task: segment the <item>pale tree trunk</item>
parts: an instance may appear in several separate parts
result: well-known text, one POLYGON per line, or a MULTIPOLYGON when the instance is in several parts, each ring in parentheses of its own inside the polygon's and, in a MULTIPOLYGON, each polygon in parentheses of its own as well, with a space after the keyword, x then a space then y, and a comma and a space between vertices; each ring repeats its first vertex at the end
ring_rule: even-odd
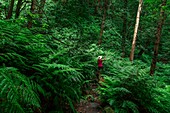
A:
POLYGON ((6 19, 10 19, 12 16, 13 9, 14 5, 14 0, 11 0, 10 6, 9 9, 8 14, 6 18, 6 19))
MULTIPOLYGON (((36 0, 32 0, 31 5, 31 9, 30 10, 33 15, 35 12, 36 0)), ((28 28, 31 28, 32 26, 32 17, 30 16, 28 23, 28 28)))
POLYGON ((136 41, 138 29, 140 17, 140 15, 142 7, 143 0, 139 0, 138 12, 137 13, 136 22, 135 26, 133 39, 131 51, 130 56, 130 61, 133 61, 134 57, 134 53, 136 41))
POLYGON ((102 42, 103 31, 104 29, 106 17, 106 13, 108 4, 108 0, 105 0, 104 9, 103 7, 104 11, 102 19, 102 21, 101 25, 99 38, 98 43, 99 46, 102 42))
POLYGON ((128 0, 124 0, 124 10, 125 10, 123 14, 123 25, 122 34, 123 32, 122 37, 122 56, 124 59, 125 55, 125 48, 126 44, 125 44, 127 33, 127 4, 128 0))
POLYGON ((16 13, 15 11, 16 15, 15 13, 15 18, 18 18, 20 14, 20 10, 22 5, 22 0, 18 0, 17 6, 16 9, 16 13))
POLYGON ((158 24, 156 35, 156 38, 154 48, 154 54, 151 65, 150 70, 150 75, 153 75, 155 71, 157 60, 158 53, 160 40, 161 37, 161 33, 163 25, 165 20, 165 16, 163 7, 167 5, 166 4, 167 0, 163 0, 162 2, 160 14, 160 18, 158 24))

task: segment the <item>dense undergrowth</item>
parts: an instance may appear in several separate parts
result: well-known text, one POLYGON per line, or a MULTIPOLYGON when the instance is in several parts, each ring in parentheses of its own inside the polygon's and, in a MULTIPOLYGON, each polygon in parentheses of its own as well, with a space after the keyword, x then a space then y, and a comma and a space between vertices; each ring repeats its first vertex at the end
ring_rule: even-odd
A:
MULTIPOLYGON (((169 95, 170 95, 168 82, 167 82, 169 77, 165 75, 162 74, 158 76, 149 76, 149 69, 147 65, 148 64, 143 63, 140 61, 135 61, 132 65, 127 59, 117 60, 113 60, 109 61, 109 65, 112 65, 108 67, 107 66, 108 71, 107 75, 104 75, 104 82, 102 82, 102 86, 100 87, 99 88, 101 101, 102 101, 104 105, 112 107, 116 113, 162 113, 166 113, 170 112, 169 110, 170 100, 169 95)), ((168 71, 169 70, 168 65, 164 69, 168 71)))
POLYGON ((1 38, 0 47, 1 54, 0 52, 1 74, 0 78, 1 82, 0 87, 1 91, 0 95, 1 103, 1 112, 13 113, 14 111, 19 113, 24 112, 50 112, 54 111, 59 112, 67 111, 66 109, 74 111, 74 103, 79 101, 81 94, 82 83, 88 78, 92 78, 92 68, 94 68, 91 62, 93 57, 85 51, 78 50, 76 47, 67 47, 67 45, 60 45, 61 43, 49 36, 44 36, 40 34, 33 34, 30 30, 22 28, 16 24, 10 22, 0 21, 1 26, 0 31, 1 38))
POLYGON ((84 44, 89 46, 84 47, 67 40, 63 43, 56 39, 51 35, 36 34, 27 28, 23 28, 18 25, 11 22, 0 21, 1 26, 0 31, 1 40, 0 45, 0 61, 1 65, 0 70, 0 98, 1 113, 13 113, 14 111, 18 113, 25 112, 56 112, 61 113, 67 111, 75 112, 74 104, 79 102, 84 88, 84 83, 88 83, 88 80, 95 78, 96 62, 98 55, 106 56, 106 60, 104 63, 104 69, 102 73, 105 80, 99 88, 101 100, 104 104, 112 107, 116 113, 129 113, 133 112, 136 113, 140 112, 157 113, 168 113, 170 105, 169 94, 169 65, 158 63, 158 65, 162 65, 154 77, 149 76, 149 65, 139 60, 132 63, 125 59, 119 58, 119 51, 105 50, 103 47, 99 47, 94 44, 85 42, 84 44))
MULTIPOLYGON (((71 112, 76 113, 74 105, 79 102, 83 95, 83 91, 86 87, 90 80, 96 79, 97 61, 97 56, 101 55, 106 57, 106 61, 104 61, 104 68, 101 73, 104 78, 104 82, 99 87, 100 98, 103 105, 111 106, 116 113, 169 113, 170 103, 170 79, 169 77, 170 67, 168 59, 169 58, 168 45, 168 38, 164 38, 160 47, 161 51, 157 65, 156 71, 154 76, 149 76, 149 71, 151 60, 151 48, 154 44, 150 44, 149 47, 142 47, 146 44, 142 43, 137 45, 136 54, 140 52, 141 48, 145 48, 145 51, 140 58, 136 58, 133 63, 126 58, 121 58, 121 43, 122 37, 121 30, 122 22, 120 14, 116 19, 114 23, 111 15, 106 19, 105 28, 103 35, 103 41, 101 46, 97 46, 100 28, 102 13, 97 14, 92 16, 93 10, 82 4, 82 1, 76 0, 64 5, 47 2, 45 13, 47 13, 49 17, 45 17, 39 22, 35 14, 33 26, 31 29, 26 28, 27 18, 22 15, 19 19, 4 20, 0 20, 0 101, 0 112, 3 113, 52 113, 60 113, 71 112), (162 62, 161 55, 166 57, 162 62)), ((131 40, 133 28, 129 27, 129 34, 127 34, 126 47, 126 57, 128 57, 131 44, 131 40)), ((141 39, 138 43, 143 41, 144 37, 149 37, 145 31, 142 35, 138 34, 141 39)), ((115 12, 119 9, 115 9, 114 16, 119 15, 115 12)), ((150 31, 148 29, 149 35, 153 35, 150 31)), ((130 16, 128 21, 133 21, 130 16)))

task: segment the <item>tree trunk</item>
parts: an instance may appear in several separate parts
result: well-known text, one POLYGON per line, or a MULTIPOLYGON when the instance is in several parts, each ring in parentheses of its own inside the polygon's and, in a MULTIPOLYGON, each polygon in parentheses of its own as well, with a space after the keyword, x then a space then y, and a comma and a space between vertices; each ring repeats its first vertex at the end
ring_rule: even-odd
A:
MULTIPOLYGON (((33 15, 35 12, 36 0, 32 0, 31 5, 31 9, 30 10, 33 15)), ((28 22, 28 28, 31 28, 32 26, 32 16, 30 16, 30 18, 28 22)))
POLYGON ((18 18, 20 14, 20 10, 22 5, 22 0, 18 0, 17 6, 16 9, 16 13, 15 18, 18 18))
POLYGON ((166 4, 167 0, 163 0, 162 2, 160 14, 160 18, 158 24, 156 35, 156 38, 154 48, 154 54, 151 65, 150 70, 150 75, 153 75, 155 71, 157 60, 158 53, 160 40, 161 36, 161 33, 162 29, 165 19, 164 9, 163 8, 166 4))
POLYGON ((108 0, 105 0, 104 11, 101 25, 100 34, 98 42, 98 46, 99 45, 102 43, 102 39, 104 27, 105 26, 106 14, 108 2, 108 0))
MULTIPOLYGON (((100 11, 102 11, 102 1, 100 0, 94 0, 95 2, 95 14, 98 14, 100 8, 100 11)), ((104 0, 106 1, 108 0, 104 0)))
POLYGON ((125 55, 125 48, 126 44, 125 44, 127 33, 126 34, 127 30, 127 4, 128 0, 124 0, 124 11, 125 9, 123 16, 123 25, 122 34, 123 32, 122 37, 122 56, 124 59, 125 55))
POLYGON ((138 12, 137 13, 136 21, 134 33, 132 45, 130 56, 130 61, 133 61, 134 57, 134 53, 136 41, 138 29, 140 17, 140 15, 142 7, 143 0, 139 0, 138 12))
MULTIPOLYGON (((103 7, 102 6, 102 2, 104 1, 99 0, 98 1, 99 6, 101 11, 103 7)), ((104 0, 105 3, 108 1, 106 0, 104 0)), ((106 4, 105 4, 105 5, 106 5, 106 4)))
POLYGON ((100 0, 94 0, 95 2, 95 14, 98 14, 99 4, 100 4, 100 0))
POLYGON ((14 0, 11 0, 10 6, 9 9, 8 14, 6 18, 6 19, 10 19, 12 16, 13 9, 14 5, 14 0))

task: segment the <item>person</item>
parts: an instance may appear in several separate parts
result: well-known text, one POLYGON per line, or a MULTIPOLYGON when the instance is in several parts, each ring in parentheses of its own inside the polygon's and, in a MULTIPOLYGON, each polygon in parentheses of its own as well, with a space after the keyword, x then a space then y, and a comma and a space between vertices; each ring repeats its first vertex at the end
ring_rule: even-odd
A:
POLYGON ((106 58, 102 59, 102 56, 98 56, 98 70, 96 76, 97 74, 97 77, 98 81, 99 81, 101 77, 101 73, 100 72, 103 68, 103 60, 106 60, 104 59, 106 58))
POLYGON ((104 69, 103 68, 103 63, 102 56, 98 56, 98 70, 104 69))

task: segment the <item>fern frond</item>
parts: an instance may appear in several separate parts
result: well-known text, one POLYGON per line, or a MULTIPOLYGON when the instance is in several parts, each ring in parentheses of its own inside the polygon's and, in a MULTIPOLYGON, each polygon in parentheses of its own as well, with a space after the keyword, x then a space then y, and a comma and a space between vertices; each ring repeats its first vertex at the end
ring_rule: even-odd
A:
POLYGON ((139 113, 138 108, 138 107, 134 102, 125 100, 124 102, 123 100, 122 108, 126 108, 124 109, 129 108, 131 110, 132 110, 133 113, 139 113))
POLYGON ((34 87, 30 82, 30 80, 18 72, 16 68, 10 67, 3 67, 5 68, 0 68, 0 80, 1 78, 0 89, 1 90, 0 94, 4 100, 4 103, 2 102, 1 106, 3 106, 5 110, 11 112, 9 113, 15 112, 19 110, 21 112, 25 112, 25 109, 28 104, 32 105, 36 107, 40 107, 39 101, 40 102, 39 98, 35 92, 34 93, 33 87, 34 87), (10 106, 5 106, 8 105, 10 106), (10 111, 13 110, 15 111, 10 111), (5 103, 7 104, 4 104, 5 103))

